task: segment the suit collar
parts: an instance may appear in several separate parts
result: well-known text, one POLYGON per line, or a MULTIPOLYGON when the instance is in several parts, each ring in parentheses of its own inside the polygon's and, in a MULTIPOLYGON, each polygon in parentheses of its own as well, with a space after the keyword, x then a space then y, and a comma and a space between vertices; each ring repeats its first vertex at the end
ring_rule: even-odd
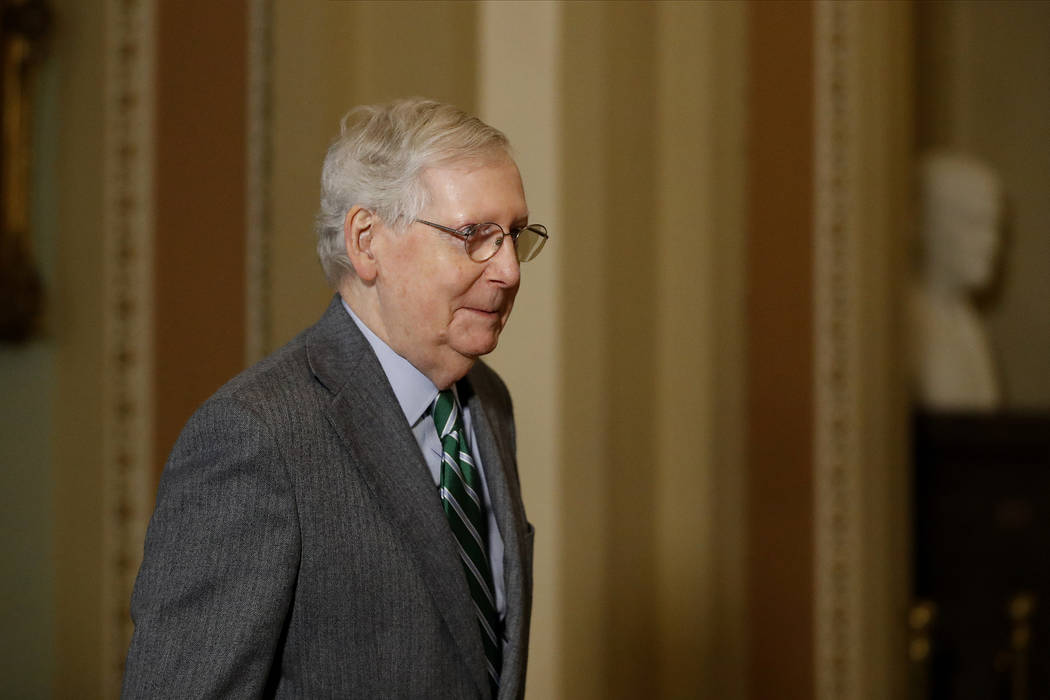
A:
POLYGON ((330 393, 338 395, 346 384, 357 375, 358 365, 371 354, 366 340, 356 328, 343 308, 339 295, 335 295, 321 319, 306 332, 305 344, 307 361, 313 374, 330 393))

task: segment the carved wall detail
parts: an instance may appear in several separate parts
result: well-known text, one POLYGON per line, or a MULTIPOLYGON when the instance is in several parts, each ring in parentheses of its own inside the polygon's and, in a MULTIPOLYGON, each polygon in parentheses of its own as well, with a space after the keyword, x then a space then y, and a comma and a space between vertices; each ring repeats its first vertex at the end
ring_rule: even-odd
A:
POLYGON ((104 355, 103 438, 104 448, 103 639, 103 696, 118 696, 123 666, 132 628, 128 610, 131 592, 142 554, 142 544, 152 503, 153 390, 152 386, 153 262, 153 88, 155 49, 153 0, 108 0, 105 5, 106 42, 105 46, 104 219, 104 355))
POLYGON ((857 228, 850 219, 855 204, 851 201, 856 156, 852 144, 857 135, 850 132, 856 107, 855 87, 851 80, 850 53, 854 45, 848 4, 821 0, 815 7, 815 235, 815 447, 816 530, 815 553, 815 664, 816 697, 820 700, 842 700, 860 697, 861 650, 858 638, 861 629, 860 532, 859 472, 861 460, 858 454, 859 404, 856 358, 853 348, 857 340, 857 301, 851 280, 855 278, 857 228))

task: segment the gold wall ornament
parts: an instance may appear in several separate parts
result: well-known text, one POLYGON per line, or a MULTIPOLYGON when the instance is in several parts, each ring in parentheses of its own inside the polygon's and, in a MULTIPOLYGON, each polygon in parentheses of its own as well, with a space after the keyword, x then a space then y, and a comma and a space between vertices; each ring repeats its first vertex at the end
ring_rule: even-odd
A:
POLYGON ((0 128, 0 341, 17 342, 27 340, 36 329, 43 306, 43 286, 33 253, 29 222, 31 146, 33 123, 32 94, 34 68, 41 54, 42 44, 51 26, 51 12, 46 0, 0 0, 0 128))

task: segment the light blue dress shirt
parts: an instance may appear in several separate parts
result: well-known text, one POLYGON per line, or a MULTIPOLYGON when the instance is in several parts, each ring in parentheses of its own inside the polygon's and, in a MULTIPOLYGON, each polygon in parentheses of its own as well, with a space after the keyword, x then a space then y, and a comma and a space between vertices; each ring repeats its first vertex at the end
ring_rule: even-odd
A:
MULTIPOLYGON (((435 484, 435 499, 440 482, 440 472, 443 452, 437 430, 429 411, 439 391, 435 384, 407 360, 396 353, 363 322, 356 315, 343 299, 343 306, 367 340, 378 358, 424 457, 435 484)), ((488 551, 491 562, 497 609, 502 619, 505 615, 506 607, 503 573, 503 543, 489 497, 485 467, 477 446, 469 408, 461 402, 454 384, 453 390, 461 410, 472 453, 482 481, 482 492, 488 524, 488 551)))

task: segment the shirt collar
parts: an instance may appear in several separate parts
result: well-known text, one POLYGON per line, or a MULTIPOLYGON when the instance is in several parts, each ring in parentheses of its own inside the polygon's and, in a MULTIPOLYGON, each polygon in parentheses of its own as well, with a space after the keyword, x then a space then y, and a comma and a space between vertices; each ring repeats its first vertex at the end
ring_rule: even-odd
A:
POLYGON ((380 338, 357 316, 344 299, 340 300, 351 318, 365 337, 375 353, 385 373, 409 425, 413 427, 426 412, 437 396, 438 390, 432 381, 407 360, 395 352, 380 338))

